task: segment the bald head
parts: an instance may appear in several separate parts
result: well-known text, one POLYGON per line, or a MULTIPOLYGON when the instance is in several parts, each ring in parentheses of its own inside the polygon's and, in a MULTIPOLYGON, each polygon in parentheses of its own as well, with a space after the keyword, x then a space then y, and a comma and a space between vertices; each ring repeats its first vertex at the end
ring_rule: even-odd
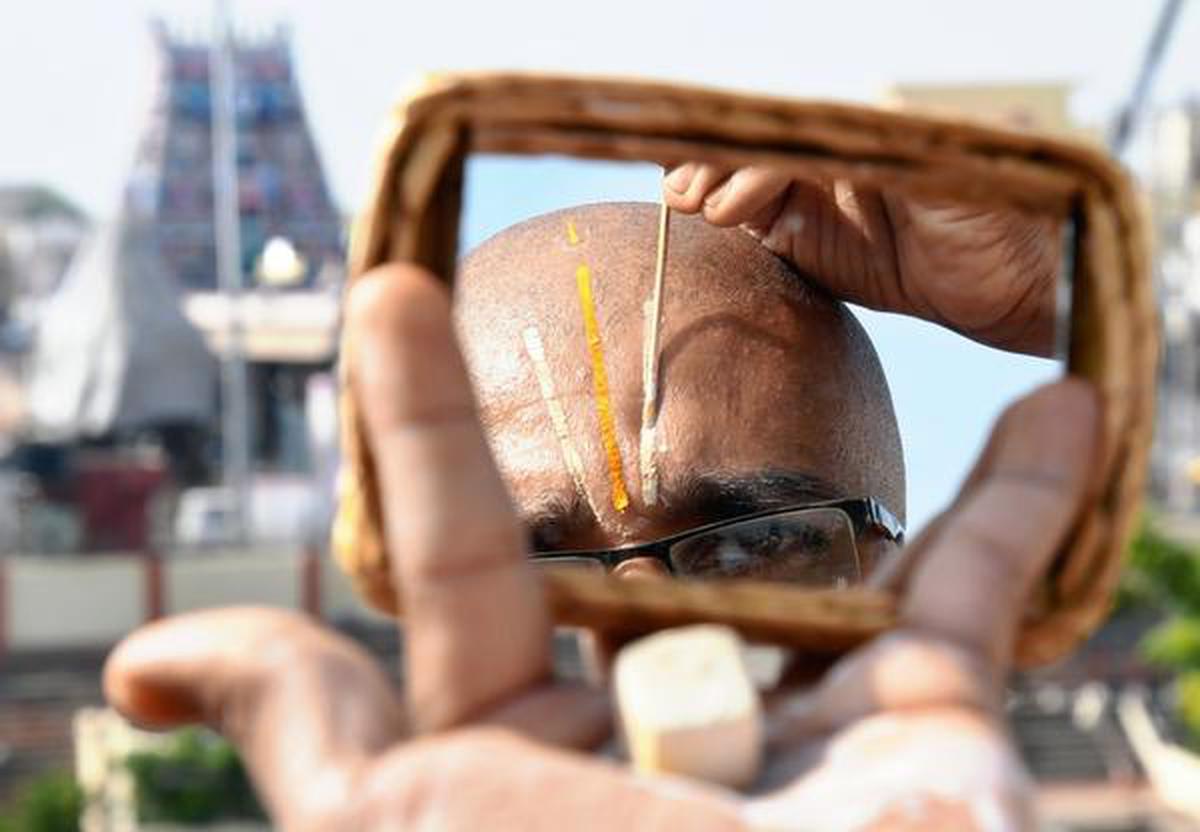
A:
POLYGON ((456 320, 493 450, 520 512, 549 545, 564 548, 614 546, 761 509, 843 497, 875 497, 903 518, 904 484, 902 453, 888 388, 874 350, 854 317, 840 304, 811 289, 795 272, 740 229, 718 229, 695 217, 672 216, 661 343, 661 397, 659 423, 661 501, 650 507, 642 499, 638 469, 642 386, 643 305, 653 284, 658 208, 649 204, 600 204, 548 214, 509 228, 482 244, 461 265, 456 292, 456 320), (589 268, 616 430, 616 443, 631 505, 622 511, 614 507, 612 475, 596 409, 592 368, 576 278, 580 264, 589 268), (583 463, 582 486, 570 475, 525 342, 530 329, 544 346, 547 373, 561 402, 569 436, 583 463))

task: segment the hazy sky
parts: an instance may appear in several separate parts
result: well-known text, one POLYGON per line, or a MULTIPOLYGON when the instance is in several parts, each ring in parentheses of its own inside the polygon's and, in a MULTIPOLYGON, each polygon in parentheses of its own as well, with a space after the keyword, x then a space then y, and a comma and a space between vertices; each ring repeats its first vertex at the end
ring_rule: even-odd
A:
MULTIPOLYGON (((899 80, 1065 79, 1077 83, 1076 110, 1084 119, 1102 119, 1126 91, 1159 3, 1146 0, 1010 0, 985 3, 951 0, 793 2, 686 0, 606 0, 602 3, 438 0, 417 3, 356 0, 244 0, 234 3, 239 20, 252 27, 283 19, 291 21, 305 94, 337 196, 350 209, 363 197, 374 133, 406 79, 437 68, 535 68, 653 76, 800 96, 874 99, 888 83, 899 80)), ((0 181, 40 180, 54 183, 94 213, 109 213, 129 161, 147 96, 149 59, 145 21, 154 13, 199 31, 207 24, 209 3, 204 0, 5 0, 0 8, 0 181)), ((1177 96, 1200 76, 1200 9, 1187 9, 1162 79, 1160 100, 1177 96)))
MULTIPOLYGON (((432 3, 307 0, 235 2, 238 17, 249 30, 289 20, 308 109, 337 198, 349 212, 364 198, 375 133, 405 83, 425 70, 465 68, 518 68, 649 76, 797 96, 875 100, 892 81, 1066 80, 1077 85, 1072 107, 1080 120, 1099 123, 1108 117, 1127 92, 1159 4, 1124 0, 1010 0, 985 4, 955 0, 800 2, 607 0, 603 3, 436 0, 432 3)), ((130 161, 149 95, 150 54, 146 20, 159 13, 181 28, 205 29, 209 4, 200 0, 5 0, 0 15, 0 181, 48 181, 101 217, 111 213, 130 161)), ((909 461, 910 526, 917 526, 950 498, 998 410, 1014 396, 1057 372, 1052 364, 981 348, 942 330, 889 316, 863 314, 889 375, 909 461)), ((655 198, 656 180, 648 176, 611 177, 599 186, 594 174, 546 169, 537 186, 485 212, 468 210, 466 236, 472 241, 525 215, 599 197, 655 198)), ((1188 8, 1161 76, 1155 101, 1163 104, 1200 89, 1200 9, 1188 8)), ((468 208, 486 188, 505 188, 523 174, 501 165, 476 166, 468 188, 468 208)))

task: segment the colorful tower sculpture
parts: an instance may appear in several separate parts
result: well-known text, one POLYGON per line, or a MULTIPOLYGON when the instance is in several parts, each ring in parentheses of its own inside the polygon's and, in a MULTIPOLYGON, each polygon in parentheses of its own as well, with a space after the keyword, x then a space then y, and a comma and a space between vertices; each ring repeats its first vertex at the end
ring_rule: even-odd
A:
MULTIPOLYGON (((314 288, 326 274, 337 274, 342 257, 342 223, 329 192, 305 112, 292 61, 289 30, 281 26, 263 38, 240 38, 235 46, 239 193, 243 272, 248 290, 258 284, 264 252, 273 240, 276 253, 282 242, 296 251, 299 267, 288 284, 297 288, 314 288)), ((153 26, 158 58, 158 80, 149 122, 141 141, 125 198, 125 215, 130 222, 148 225, 160 255, 184 292, 212 290, 217 287, 212 202, 212 139, 208 45, 172 34, 162 22, 153 26)))

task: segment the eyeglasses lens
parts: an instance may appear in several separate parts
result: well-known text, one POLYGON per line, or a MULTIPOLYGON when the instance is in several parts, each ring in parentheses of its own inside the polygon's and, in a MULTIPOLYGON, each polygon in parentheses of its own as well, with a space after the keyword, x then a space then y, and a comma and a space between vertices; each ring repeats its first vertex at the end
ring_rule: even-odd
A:
POLYGON ((682 577, 709 579, 745 578, 788 582, 815 587, 838 587, 858 583, 862 578, 853 527, 847 514, 836 508, 808 509, 737 523, 681 540, 671 547, 669 554, 673 568, 682 577))

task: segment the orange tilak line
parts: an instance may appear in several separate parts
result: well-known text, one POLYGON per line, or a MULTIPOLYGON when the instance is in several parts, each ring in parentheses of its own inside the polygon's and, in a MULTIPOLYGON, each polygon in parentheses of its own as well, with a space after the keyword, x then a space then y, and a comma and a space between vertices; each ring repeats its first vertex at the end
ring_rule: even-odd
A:
POLYGON ((602 347, 592 291, 589 267, 582 263, 576 270, 577 284, 592 367, 595 405, 601 432, 601 438, 607 458, 612 489, 612 503, 617 512, 622 512, 629 506, 629 499, 624 478, 621 458, 616 436, 615 424, 609 392, 602 347))

